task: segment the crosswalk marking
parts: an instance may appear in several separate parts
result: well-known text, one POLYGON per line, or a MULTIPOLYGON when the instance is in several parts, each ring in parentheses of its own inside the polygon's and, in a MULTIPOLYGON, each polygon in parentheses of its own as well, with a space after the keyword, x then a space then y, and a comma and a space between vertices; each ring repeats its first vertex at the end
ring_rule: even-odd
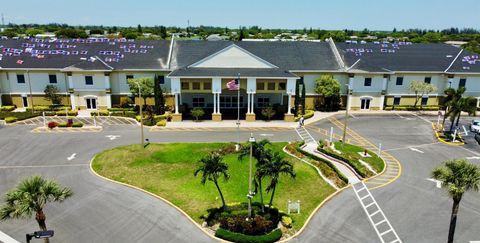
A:
POLYGON ((402 242, 380 207, 371 193, 363 182, 359 182, 352 185, 354 191, 356 196, 359 201, 375 231, 379 237, 382 243, 386 243, 384 236, 392 232, 395 238, 392 242, 397 242, 401 243, 402 242), (370 214, 367 209, 367 208, 372 206, 375 205, 377 209, 376 211, 370 214), (364 199, 371 197, 372 202, 367 205, 365 205, 364 199), (388 228, 381 232, 379 226, 383 224, 386 224, 388 228), (367 195, 361 197, 359 192, 366 189, 367 195), (378 214, 382 217, 376 221, 372 217, 378 214))

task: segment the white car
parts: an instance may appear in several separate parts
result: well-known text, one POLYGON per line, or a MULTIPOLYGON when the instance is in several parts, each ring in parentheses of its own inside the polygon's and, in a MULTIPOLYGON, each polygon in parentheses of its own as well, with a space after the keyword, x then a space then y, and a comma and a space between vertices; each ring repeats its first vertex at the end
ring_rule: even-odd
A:
POLYGON ((470 131, 475 132, 480 132, 480 120, 472 120, 471 124, 470 125, 470 131))

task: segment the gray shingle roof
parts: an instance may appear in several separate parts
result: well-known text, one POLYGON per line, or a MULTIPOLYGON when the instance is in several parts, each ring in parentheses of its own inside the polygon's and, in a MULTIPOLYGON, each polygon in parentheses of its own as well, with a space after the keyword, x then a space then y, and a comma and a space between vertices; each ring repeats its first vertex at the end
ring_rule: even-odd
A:
POLYGON ((260 77, 283 78, 292 78, 297 76, 287 71, 275 68, 181 68, 175 70, 168 75, 174 77, 215 77, 219 76, 224 77, 236 77, 240 73, 240 77, 260 77))
POLYGON ((170 41, 164 40, 139 40, 122 42, 118 41, 109 41, 89 43, 81 43, 86 40, 59 40, 55 42, 37 42, 37 39, 25 39, 21 38, 16 40, 12 39, 1 39, 0 44, 2 57, 0 63, 0 68, 17 68, 60 69, 77 64, 83 61, 81 58, 88 58, 93 56, 97 56, 115 69, 167 69, 167 63, 170 41), (40 51, 36 55, 28 50, 29 46, 35 51, 40 51), (68 53, 68 55, 60 54, 62 53, 68 53), (56 55, 51 53, 56 51, 56 55), (45 54, 40 53, 45 51, 45 54))
POLYGON ((233 44, 237 45, 242 48, 264 60, 275 65, 281 69, 286 70, 337 70, 339 68, 329 44, 324 42, 266 42, 262 41, 256 42, 246 41, 242 42, 224 41, 216 41, 212 42, 204 41, 182 40, 177 40, 174 44, 174 53, 172 57, 171 68, 173 69, 186 67, 233 44))
POLYGON ((447 71, 447 72, 458 73, 480 73, 480 56, 479 54, 475 54, 464 50, 458 57, 453 64, 447 71))
POLYGON ((369 43, 365 44, 357 44, 337 43, 336 45, 348 68, 360 60, 354 67, 354 69, 371 72, 387 72, 387 70, 399 72, 404 71, 444 72, 454 59, 461 49, 445 44, 410 44, 406 45, 378 44, 369 43))

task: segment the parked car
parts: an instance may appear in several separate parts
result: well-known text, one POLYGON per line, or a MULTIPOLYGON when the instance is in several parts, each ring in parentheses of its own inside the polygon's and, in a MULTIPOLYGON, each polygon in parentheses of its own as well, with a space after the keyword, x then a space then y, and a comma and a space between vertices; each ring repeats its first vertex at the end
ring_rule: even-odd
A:
POLYGON ((470 131, 475 132, 480 132, 480 120, 472 120, 471 124, 470 125, 470 131))
POLYGON ((474 137, 478 144, 479 143, 480 145, 480 135, 477 131, 474 136, 474 137))

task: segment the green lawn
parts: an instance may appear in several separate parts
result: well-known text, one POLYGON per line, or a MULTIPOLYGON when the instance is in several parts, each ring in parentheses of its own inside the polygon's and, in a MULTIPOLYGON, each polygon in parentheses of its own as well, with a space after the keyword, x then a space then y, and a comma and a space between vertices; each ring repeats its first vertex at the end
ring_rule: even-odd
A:
MULTIPOLYGON (((200 177, 194 177, 193 173, 197 166, 197 161, 209 151, 222 148, 225 144, 217 143, 194 143, 190 144, 152 144, 143 150, 139 145, 132 145, 115 148, 98 154, 93 162, 93 169, 101 175, 112 179, 139 187, 158 195, 168 200, 184 210, 197 222, 201 223, 200 216, 206 213, 206 209, 221 206, 221 202, 214 184, 209 182, 205 185, 200 184, 200 177)), ((297 175, 295 180, 285 176, 281 177, 275 194, 274 205, 281 210, 287 212, 287 200, 301 200, 301 214, 292 214, 295 230, 300 229, 314 209, 329 195, 333 193, 334 189, 321 179, 314 168, 283 153, 285 157, 293 163, 297 175)), ((225 197, 227 203, 242 202, 247 202, 246 195, 248 191, 248 158, 243 161, 237 161, 237 154, 229 154, 224 157, 225 162, 229 165, 230 180, 228 182, 220 181, 220 186, 225 197)), ((271 148, 280 152, 287 143, 274 143, 271 148)), ((264 193, 265 203, 270 199, 269 194, 264 193)), ((269 179, 265 179, 264 184, 265 189, 269 179)), ((259 201, 259 196, 255 196, 253 201, 259 201)))
POLYGON ((364 148, 350 144, 344 144, 344 146, 343 147, 341 142, 335 142, 335 149, 339 150, 342 154, 342 155, 347 157, 348 158, 353 159, 358 161, 360 159, 365 162, 369 164, 372 168, 376 172, 378 173, 382 171, 385 165, 383 160, 375 153, 371 151, 367 151, 367 153, 372 157, 363 157, 357 153, 361 152, 364 153, 364 148))

